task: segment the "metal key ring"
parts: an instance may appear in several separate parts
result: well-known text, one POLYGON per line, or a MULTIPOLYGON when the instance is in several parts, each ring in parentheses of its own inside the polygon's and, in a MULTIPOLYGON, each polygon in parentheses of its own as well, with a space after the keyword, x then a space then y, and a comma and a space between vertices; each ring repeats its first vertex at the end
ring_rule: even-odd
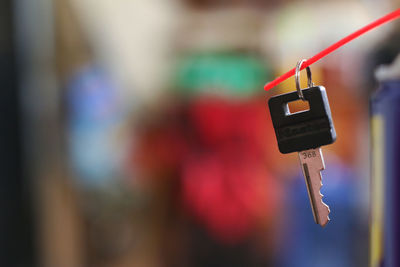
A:
MULTIPOLYGON (((295 79, 296 87, 299 98, 303 100, 304 101, 306 101, 306 99, 305 99, 301 88, 300 87, 300 73, 302 64, 307 60, 303 59, 297 62, 295 73, 295 79)), ((312 81, 312 75, 311 70, 309 66, 306 67, 308 82, 308 87, 313 87, 314 85, 314 83, 312 81)))

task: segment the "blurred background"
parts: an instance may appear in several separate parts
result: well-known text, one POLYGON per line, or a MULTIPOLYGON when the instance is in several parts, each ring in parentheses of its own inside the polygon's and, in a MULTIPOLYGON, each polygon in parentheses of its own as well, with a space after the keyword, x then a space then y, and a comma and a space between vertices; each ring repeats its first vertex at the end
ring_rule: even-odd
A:
POLYGON ((344 267, 367 266, 369 259, 369 97, 377 86, 372 73, 376 66, 391 62, 400 51, 400 23, 393 22, 369 33, 312 66, 314 82, 326 86, 338 138, 335 144, 323 148, 326 166, 323 176, 324 201, 331 207, 331 222, 323 229, 314 223, 305 185, 296 154, 279 154, 267 105, 270 96, 295 90, 294 80, 290 79, 268 92, 263 91, 263 85, 294 66, 299 59, 308 58, 344 36, 398 7, 400 2, 393 0, 302 1, 288 0, 42 0, 2 0, 0 6, 1 125, 0 176, 0 266, 80 267, 177 266, 203 266, 344 267))

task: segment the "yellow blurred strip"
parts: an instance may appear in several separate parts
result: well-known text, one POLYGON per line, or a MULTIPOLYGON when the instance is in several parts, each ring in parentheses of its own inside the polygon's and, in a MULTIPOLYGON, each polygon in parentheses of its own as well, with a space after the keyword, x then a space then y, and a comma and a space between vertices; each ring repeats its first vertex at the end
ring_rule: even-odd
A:
POLYGON ((383 237, 384 215, 384 121, 382 117, 374 115, 371 120, 372 153, 372 171, 371 194, 371 206, 372 210, 371 212, 370 247, 370 267, 380 267, 383 260, 383 237))

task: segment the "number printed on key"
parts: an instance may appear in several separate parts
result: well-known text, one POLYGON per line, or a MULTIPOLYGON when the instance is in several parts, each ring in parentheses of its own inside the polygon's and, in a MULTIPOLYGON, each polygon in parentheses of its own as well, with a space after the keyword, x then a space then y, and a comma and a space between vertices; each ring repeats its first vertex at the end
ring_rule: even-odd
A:
POLYGON ((317 157, 316 156, 316 152, 314 151, 311 151, 307 152, 301 152, 302 156, 303 154, 304 159, 309 158, 317 157))

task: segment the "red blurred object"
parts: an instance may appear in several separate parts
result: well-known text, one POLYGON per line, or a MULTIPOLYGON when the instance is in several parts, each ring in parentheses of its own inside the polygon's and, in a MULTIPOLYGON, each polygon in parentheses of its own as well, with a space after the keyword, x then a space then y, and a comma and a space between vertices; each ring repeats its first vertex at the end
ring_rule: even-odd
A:
POLYGON ((277 206, 277 190, 278 186, 270 176, 262 163, 258 163, 243 157, 243 159, 234 159, 224 156, 211 154, 204 156, 193 156, 185 162, 183 172, 183 198, 185 205, 210 231, 214 236, 223 241, 229 243, 236 243, 246 237, 256 225, 260 221, 273 215, 277 206))
POLYGON ((199 135, 201 140, 205 142, 205 145, 209 145, 213 147, 228 143, 229 147, 234 148, 244 144, 248 150, 251 146, 260 152, 264 151, 269 132, 266 127, 267 123, 266 116, 266 106, 261 102, 257 100, 250 100, 245 102, 241 101, 236 102, 222 99, 208 97, 204 97, 197 100, 189 107, 190 117, 193 122, 195 128, 199 135), (236 143, 229 143, 234 140, 236 143), (244 143, 237 143, 239 141, 244 143))
POLYGON ((150 177, 158 177, 170 173, 176 173, 181 180, 183 205, 188 212, 196 217, 209 231, 213 236, 226 243, 235 243, 239 242, 249 235, 256 225, 275 216, 279 205, 280 188, 278 182, 268 173, 266 154, 269 137, 273 134, 268 127, 265 103, 258 100, 236 101, 213 97, 203 97, 192 101, 170 113, 168 118, 162 118, 157 126, 145 130, 139 139, 139 149, 135 152, 137 164, 150 177))

